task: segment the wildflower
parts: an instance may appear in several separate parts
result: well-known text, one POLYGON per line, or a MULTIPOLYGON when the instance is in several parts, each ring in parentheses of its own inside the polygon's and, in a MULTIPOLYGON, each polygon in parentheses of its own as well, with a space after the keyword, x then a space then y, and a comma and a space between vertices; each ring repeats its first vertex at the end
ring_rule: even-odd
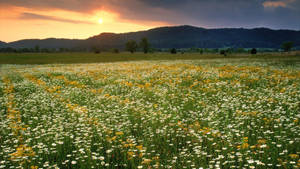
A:
POLYGON ((299 158, 299 155, 297 154, 289 154, 289 157, 293 159, 295 159, 299 158))
POLYGON ((247 143, 243 143, 241 146, 242 149, 245 149, 249 147, 249 144, 247 143))
POLYGON ((141 145, 136 146, 137 149, 141 151, 142 149, 143 151, 143 146, 141 145))
POLYGON ((106 150, 107 155, 108 154, 112 152, 114 150, 108 149, 110 150, 106 150))
POLYGON ((121 132, 116 132, 116 135, 123 135, 125 133, 121 132))
POLYGON ((149 163, 153 160, 149 159, 143 159, 142 164, 148 164, 146 165, 151 164, 149 163))

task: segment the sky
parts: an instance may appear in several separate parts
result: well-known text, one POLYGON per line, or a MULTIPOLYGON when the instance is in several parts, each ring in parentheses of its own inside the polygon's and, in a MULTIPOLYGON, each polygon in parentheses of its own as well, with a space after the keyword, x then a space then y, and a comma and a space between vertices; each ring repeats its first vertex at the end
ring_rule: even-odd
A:
POLYGON ((181 25, 190 25, 207 28, 244 28, 267 27, 273 29, 287 29, 300 30, 300 0, 0 0, 0 41, 10 42, 22 39, 64 38, 75 39, 84 39, 105 32, 111 32, 118 33, 145 30, 157 27, 181 25))

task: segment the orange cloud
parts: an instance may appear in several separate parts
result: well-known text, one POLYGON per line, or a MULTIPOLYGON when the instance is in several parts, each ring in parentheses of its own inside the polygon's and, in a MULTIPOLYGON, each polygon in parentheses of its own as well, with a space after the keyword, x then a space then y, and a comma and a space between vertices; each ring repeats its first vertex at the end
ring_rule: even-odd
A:
POLYGON ((59 17, 44 15, 40 15, 40 14, 24 12, 24 14, 23 12, 19 18, 25 20, 47 20, 61 22, 71 23, 78 24, 95 24, 94 22, 84 21, 81 20, 67 19, 59 17))
POLYGON ((284 7, 288 7, 289 4, 295 1, 296 0, 284 0, 282 1, 267 1, 263 3, 263 6, 266 8, 273 8, 284 7))
POLYGON ((36 38, 40 39, 52 37, 60 38, 81 39, 85 39, 92 36, 97 35, 103 32, 113 32, 118 33, 142 30, 164 25, 163 23, 141 23, 128 20, 123 20, 121 16, 113 11, 106 9, 95 10, 90 13, 82 13, 59 9, 43 10, 32 8, 11 6, 5 5, 7 6, 0 6, 0 33, 1 41, 9 42, 21 39, 29 39, 36 38), (99 25, 98 20, 101 18, 104 21, 99 25))
POLYGON ((286 2, 279 1, 275 2, 271 1, 267 1, 263 3, 263 5, 266 9, 267 7, 271 8, 269 7, 273 8, 282 7, 286 7, 287 6, 286 2))

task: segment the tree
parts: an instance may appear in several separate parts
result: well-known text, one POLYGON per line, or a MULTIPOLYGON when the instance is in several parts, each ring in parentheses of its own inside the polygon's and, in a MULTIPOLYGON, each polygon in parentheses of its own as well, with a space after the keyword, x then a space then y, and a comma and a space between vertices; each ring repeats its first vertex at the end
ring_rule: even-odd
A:
POLYGON ((36 52, 40 52, 40 47, 37 45, 36 44, 34 51, 36 52))
POLYGON ((101 51, 99 47, 93 46, 91 50, 96 54, 99 54, 101 51))
POLYGON ((290 41, 291 42, 284 42, 281 47, 285 52, 289 52, 292 48, 294 43, 290 41))
POLYGON ((226 53, 228 53, 224 50, 220 50, 220 54, 226 56, 226 53))
POLYGON ((138 47, 137 43, 135 42, 137 41, 131 40, 127 42, 126 45, 126 50, 131 52, 132 53, 136 52, 136 51, 138 47))
POLYGON ((252 48, 250 52, 252 54, 257 54, 257 49, 256 48, 252 48))
POLYGON ((245 49, 243 48, 240 48, 236 49, 236 52, 239 53, 244 53, 245 51, 245 49))
POLYGON ((126 50, 132 53, 134 53, 138 47, 137 43, 133 40, 131 40, 127 42, 126 45, 126 50))
POLYGON ((204 51, 201 47, 199 50, 200 55, 201 53, 202 55, 204 51))
POLYGON ((112 51, 112 53, 119 53, 119 49, 115 48, 113 48, 112 51))
POLYGON ((178 51, 174 48, 173 47, 170 51, 171 54, 176 54, 177 52, 178 51))
POLYGON ((142 38, 140 43, 140 47, 141 47, 144 53, 148 53, 150 49, 150 43, 149 43, 147 38, 142 38))

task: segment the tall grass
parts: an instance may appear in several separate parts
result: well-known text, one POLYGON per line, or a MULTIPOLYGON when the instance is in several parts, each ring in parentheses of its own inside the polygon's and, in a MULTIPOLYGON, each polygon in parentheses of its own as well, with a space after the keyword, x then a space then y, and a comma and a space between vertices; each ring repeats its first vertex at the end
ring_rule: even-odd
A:
POLYGON ((254 59, 252 58, 261 59, 295 59, 299 60, 300 56, 300 52, 280 53, 264 53, 255 55, 247 54, 230 54, 225 57, 219 54, 206 54, 190 53, 180 54, 158 53, 152 53, 148 54, 140 53, 135 53, 133 54, 124 52, 119 54, 111 53, 102 53, 98 54, 90 53, 0 53, 0 64, 50 64, 59 63, 63 64, 72 63, 94 63, 109 62, 130 61, 153 60, 187 60, 208 59, 225 58, 223 59, 234 58, 245 58, 254 59))
POLYGON ((0 145, 0 168, 127 168, 281 168, 299 168, 300 137, 299 133, 300 87, 300 72, 297 66, 272 64, 264 62, 235 59, 228 60, 220 59, 210 60, 178 61, 152 61, 87 64, 29 65, 3 65, 1 69, 0 90, 0 145))

